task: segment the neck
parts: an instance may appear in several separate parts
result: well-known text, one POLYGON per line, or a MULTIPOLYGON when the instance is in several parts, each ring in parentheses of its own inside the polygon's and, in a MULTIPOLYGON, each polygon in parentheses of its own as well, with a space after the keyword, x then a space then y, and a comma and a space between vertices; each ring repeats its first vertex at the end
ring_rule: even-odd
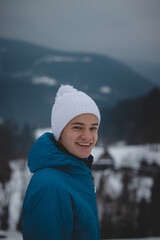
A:
POLYGON ((75 157, 80 161, 84 162, 89 169, 91 169, 92 164, 93 160, 93 156, 91 155, 87 158, 80 158, 76 156, 75 156, 68 151, 61 143, 56 141, 53 135, 52 141, 58 149, 66 154, 71 156, 74 157, 75 157))

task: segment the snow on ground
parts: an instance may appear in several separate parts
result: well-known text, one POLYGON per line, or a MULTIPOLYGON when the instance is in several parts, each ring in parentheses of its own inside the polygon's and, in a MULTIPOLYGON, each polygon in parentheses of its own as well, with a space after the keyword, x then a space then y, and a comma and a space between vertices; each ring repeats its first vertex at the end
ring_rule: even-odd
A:
POLYGON ((150 177, 136 177, 138 178, 133 178, 132 182, 129 186, 131 191, 131 187, 132 189, 136 189, 136 198, 137 202, 139 202, 143 199, 144 199, 149 202, 150 202, 151 198, 151 188, 153 185, 153 179, 150 177))
POLYGON ((22 240, 23 238, 22 239, 22 234, 18 232, 12 231, 7 231, 9 232, 1 231, 0 229, 0 239, 13 240, 22 240))
MULTIPOLYGON (((116 144, 114 145, 108 146, 108 150, 109 154, 113 157, 115 166, 115 168, 119 169, 119 168, 123 166, 128 167, 135 169, 138 169, 142 160, 144 160, 149 164, 153 163, 154 162, 160 165, 160 144, 156 144, 136 145, 130 145, 120 144, 116 144)), ((92 155, 94 156, 94 162, 96 162, 100 156, 100 155, 104 153, 104 151, 103 147, 96 146, 92 151, 92 155)))
POLYGON ((120 195, 122 191, 123 187, 122 181, 121 176, 122 178, 121 174, 114 173, 108 177, 108 181, 106 181, 107 183, 106 185, 105 183, 104 192, 103 194, 111 196, 112 199, 117 199, 120 195))
MULTIPOLYGON (((114 162, 114 168, 118 170, 123 166, 132 168, 134 170, 138 170, 140 166, 142 160, 145 160, 149 164, 156 162, 160 167, 160 144, 150 144, 142 145, 130 146, 123 144, 117 144, 108 146, 107 150, 112 157, 114 162)), ((109 195, 113 199, 117 198, 121 192, 123 185, 122 180, 122 176, 121 172, 115 172, 110 169, 105 169, 107 170, 94 171, 93 174, 95 182, 96 189, 99 189, 99 185, 101 180, 105 181, 104 194, 109 195)), ((151 198, 151 189, 153 185, 153 178, 145 176, 139 176, 135 174, 135 176, 131 180, 129 184, 129 188, 131 191, 136 193, 135 197, 137 202, 140 202, 142 198, 149 202, 151 198)), ((94 162, 97 162, 99 157, 104 153, 104 148, 98 146, 93 149, 92 154, 94 157, 94 162)))
POLYGON ((8 192, 10 197, 9 202, 9 226, 11 230, 15 230, 16 228, 16 223, 18 222, 22 205, 22 203, 21 202, 24 196, 24 192, 26 189, 30 176, 26 162, 22 159, 16 161, 12 161, 10 164, 12 171, 12 180, 8 182, 7 187, 8 192))
POLYGON ((147 145, 142 145, 130 146, 126 145, 122 146, 110 146, 109 149, 110 154, 112 155, 115 161, 115 166, 118 168, 122 166, 130 167, 136 169, 138 169, 140 165, 141 160, 145 160, 148 164, 152 164, 150 163, 155 162, 160 165, 160 144, 155 145, 153 144, 145 144, 147 145))
POLYGON ((10 166, 12 170, 12 175, 10 181, 9 181, 5 184, 5 188, 3 188, 1 182, 0 185, 0 213, 2 213, 4 207, 8 205, 9 207, 9 229, 13 231, 15 231, 20 216, 22 205, 22 203, 24 196, 31 174, 30 174, 25 160, 21 159, 17 160, 11 161, 10 166))

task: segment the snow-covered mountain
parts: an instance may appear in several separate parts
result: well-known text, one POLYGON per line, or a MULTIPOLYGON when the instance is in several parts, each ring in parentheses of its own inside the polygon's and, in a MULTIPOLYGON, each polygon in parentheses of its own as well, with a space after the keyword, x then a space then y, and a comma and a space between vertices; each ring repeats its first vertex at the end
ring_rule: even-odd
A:
POLYGON ((60 84, 70 84, 79 89, 84 91, 94 98, 99 106, 104 108, 107 107, 112 106, 120 100, 130 98, 134 98, 148 93, 155 85, 146 78, 137 73, 122 62, 113 59, 105 56, 95 54, 83 53, 65 52, 49 49, 32 44, 4 39, 0 39, 0 100, 1 104, 0 113, 0 117, 7 119, 13 119, 21 123, 30 123, 35 124, 39 123, 39 127, 49 126, 50 120, 50 110, 54 100, 55 94, 60 84))

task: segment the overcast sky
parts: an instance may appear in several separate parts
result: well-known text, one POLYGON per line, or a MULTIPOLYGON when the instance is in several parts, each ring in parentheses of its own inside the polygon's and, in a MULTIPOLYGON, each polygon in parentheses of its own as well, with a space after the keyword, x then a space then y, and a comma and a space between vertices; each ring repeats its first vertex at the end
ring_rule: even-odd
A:
POLYGON ((92 52, 107 55, 124 61, 131 60, 142 60, 160 63, 160 0, 0 0, 0 36, 23 40, 35 43, 56 49, 65 50, 92 52))

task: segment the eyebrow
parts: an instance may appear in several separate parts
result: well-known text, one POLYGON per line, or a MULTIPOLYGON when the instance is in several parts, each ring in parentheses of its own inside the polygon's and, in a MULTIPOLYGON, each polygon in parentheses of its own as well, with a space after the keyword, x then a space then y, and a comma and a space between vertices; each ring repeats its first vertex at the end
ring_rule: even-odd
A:
MULTIPOLYGON (((75 122, 70 125, 82 125, 82 126, 86 124, 79 122, 75 122)), ((92 123, 94 124, 90 124, 93 126, 98 126, 98 123, 92 123)))

